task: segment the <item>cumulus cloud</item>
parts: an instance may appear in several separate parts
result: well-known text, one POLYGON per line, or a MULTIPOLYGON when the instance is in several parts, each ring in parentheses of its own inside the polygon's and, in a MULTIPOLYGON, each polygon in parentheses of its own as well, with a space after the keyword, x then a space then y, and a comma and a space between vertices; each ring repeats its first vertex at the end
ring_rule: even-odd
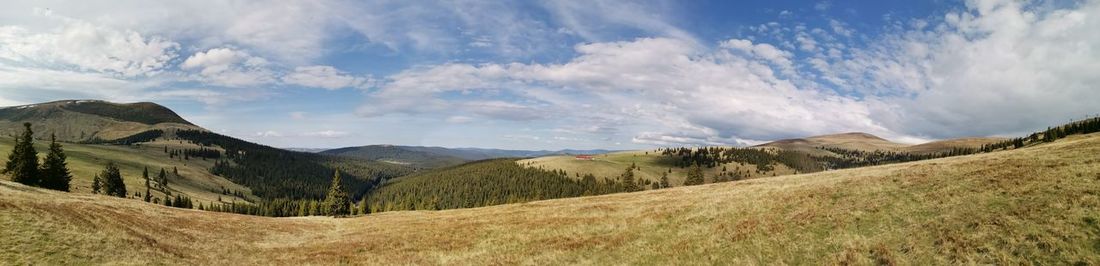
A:
POLYGON ((1010 134, 1027 132, 1097 112, 1093 103, 1100 101, 1096 86, 1100 81, 1100 35, 1093 33, 1100 25, 1100 1, 1085 1, 1067 9, 1053 9, 1046 5, 1029 6, 1021 1, 969 1, 967 9, 949 13, 938 23, 913 23, 912 28, 901 33, 886 36, 866 49, 852 50, 850 59, 833 61, 829 70, 834 77, 842 80, 861 93, 875 96, 874 119, 897 131, 936 138, 970 135, 1010 134))
POLYGON ((230 87, 245 87, 271 83, 275 82, 274 73, 268 69, 268 61, 262 58, 253 56, 246 52, 232 48, 214 48, 203 52, 196 53, 189 57, 180 65, 180 69, 197 71, 198 79, 206 83, 230 87))
POLYGON ((317 66, 310 66, 296 67, 293 72, 282 77, 282 81, 289 84, 333 90, 352 87, 359 87, 367 84, 369 79, 350 75, 331 66, 315 65, 317 66))
POLYGON ((411 69, 389 77, 369 97, 360 114, 370 116, 398 113, 477 115, 504 120, 513 118, 479 112, 472 103, 484 102, 478 95, 507 95, 496 98, 503 114, 544 114, 518 117, 533 120, 551 116, 557 121, 580 122, 578 112, 626 122, 635 143, 662 145, 748 145, 771 139, 861 130, 903 142, 972 135, 980 136, 1026 132, 1097 111, 1090 105, 1100 99, 1093 84, 1100 84, 1099 38, 1089 30, 1100 26, 1100 2, 1084 2, 1064 10, 1010 1, 973 1, 963 10, 947 14, 942 21, 914 23, 855 47, 838 38, 855 34, 839 21, 830 24, 832 31, 802 28, 787 30, 795 44, 788 48, 808 52, 808 57, 796 59, 792 51, 742 38, 718 42, 716 51, 676 38, 641 38, 633 41, 589 43, 575 46, 576 57, 558 64, 449 64, 411 69))
POLYGON ((58 25, 45 32, 33 31, 23 26, 12 25, 0 27, 0 59, 9 60, 15 65, 40 67, 52 69, 76 69, 126 77, 149 76, 161 72, 176 55, 180 44, 158 37, 148 37, 133 31, 118 30, 94 25, 83 21, 61 17, 49 21, 58 25))
POLYGON ((688 144, 711 143, 744 144, 756 139, 834 131, 847 128, 873 132, 889 132, 868 119, 869 109, 858 101, 815 90, 801 89, 776 74, 782 67, 789 53, 768 45, 756 45, 739 40, 724 42, 731 48, 745 49, 750 53, 732 53, 725 50, 707 51, 683 40, 663 38, 646 38, 628 42, 596 43, 576 46, 579 57, 562 64, 500 64, 471 65, 453 64, 407 71, 391 77, 363 108, 367 116, 394 112, 432 112, 420 104, 396 105, 385 103, 402 102, 425 102, 420 99, 432 99, 443 104, 447 113, 470 113, 500 119, 538 119, 542 117, 577 117, 576 112, 593 113, 646 126, 655 131, 635 138, 638 143, 668 143, 672 141, 688 144), (494 93, 525 96, 506 103, 467 105, 465 101, 453 101, 444 96, 451 92, 464 92, 469 94, 494 93), (523 94, 531 88, 541 88, 574 95, 575 99, 589 99, 588 108, 580 109, 575 104, 561 103, 541 94, 523 94), (490 106, 493 114, 484 113, 484 106, 490 106), (696 132, 698 135, 684 135, 679 132, 696 132), (657 137, 665 132, 667 138, 657 137))

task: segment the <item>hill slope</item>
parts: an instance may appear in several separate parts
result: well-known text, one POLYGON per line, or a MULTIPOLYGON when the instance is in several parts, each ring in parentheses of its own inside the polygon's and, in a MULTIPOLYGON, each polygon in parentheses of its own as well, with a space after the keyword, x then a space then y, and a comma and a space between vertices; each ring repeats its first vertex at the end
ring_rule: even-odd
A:
POLYGON ((456 165, 471 161, 501 158, 515 158, 532 157, 562 154, 584 154, 605 153, 610 151, 604 150, 565 150, 553 151, 541 150, 537 151, 467 148, 451 148, 416 146, 382 145, 367 145, 369 146, 350 147, 327 150, 320 152, 321 154, 345 156, 370 160, 376 160, 424 168, 435 168, 456 165))
POLYGON ((113 140, 156 129, 205 130, 187 121, 168 108, 152 103, 139 103, 123 104, 89 100, 68 100, 37 104, 0 108, 0 135, 11 136, 22 132, 24 122, 31 122, 37 139, 47 139, 52 134, 56 134, 59 140, 69 142, 84 142, 96 140, 113 140))
POLYGON ((66 264, 102 263, 185 264, 324 264, 347 263, 397 264, 775 264, 1029 264, 1100 264, 1100 134, 1089 134, 1022 149, 883 166, 612 195, 553 200, 461 210, 381 213, 360 218, 268 218, 165 208, 130 200, 40 190, 0 181, 0 261, 66 264))
POLYGON ((756 147, 770 147, 814 153, 824 152, 816 148, 824 146, 841 148, 851 150, 872 151, 876 150, 893 151, 897 151, 905 147, 905 144, 896 143, 870 134, 857 132, 851 133, 846 133, 816 136, 803 138, 789 139, 779 140, 755 146, 756 147))

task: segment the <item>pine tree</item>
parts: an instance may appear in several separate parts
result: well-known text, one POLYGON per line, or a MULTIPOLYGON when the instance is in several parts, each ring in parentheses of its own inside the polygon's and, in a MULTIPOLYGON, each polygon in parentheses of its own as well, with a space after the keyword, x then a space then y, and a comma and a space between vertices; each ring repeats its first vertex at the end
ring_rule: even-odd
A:
POLYGON ((167 174, 163 167, 158 175, 158 180, 157 180, 160 186, 162 191, 167 191, 168 187, 166 186, 168 185, 167 174))
POLYGON ((99 194, 101 191, 102 185, 101 177, 97 174, 93 177, 92 192, 94 194, 99 194))
POLYGON ((51 133, 51 142, 48 153, 42 164, 41 175, 41 182, 43 187, 61 191, 70 191, 70 184, 72 176, 67 166, 66 157, 61 145, 56 140, 56 136, 51 133))
POLYGON ((359 201, 357 209, 358 209, 358 214, 363 215, 368 214, 367 203, 367 199, 364 197, 359 201))
POLYGON ((326 215, 334 216, 347 215, 349 212, 349 199, 347 194, 342 185, 339 171, 337 170, 334 175, 331 187, 328 192, 323 206, 326 215))
POLYGON ((109 162, 104 171, 99 175, 103 180, 103 187, 105 194, 118 197, 126 197, 127 194, 124 182, 117 166, 113 162, 109 162))
POLYGON ((633 165, 628 168, 625 171, 621 176, 624 188, 627 192, 633 191, 637 191, 641 190, 637 185, 635 181, 635 177, 633 171, 635 166, 633 165))
POLYGON ((144 201, 147 202, 151 202, 152 199, 150 185, 150 179, 148 171, 148 167, 145 167, 143 173, 143 178, 145 182, 145 187, 146 189, 144 197, 144 201))
POLYGON ((705 183, 704 176, 702 170, 698 164, 693 163, 690 169, 688 170, 686 179, 684 185, 699 185, 705 183))
POLYGON ((11 180, 17 182, 27 185, 34 186, 39 186, 41 181, 39 176, 38 161, 37 153, 33 146, 33 133, 30 123, 24 123, 25 129, 21 137, 16 138, 13 150, 9 157, 5 167, 0 173, 11 175, 11 180))
POLYGON ((662 175, 660 179, 660 187, 663 188, 669 188, 670 186, 668 177, 668 173, 662 173, 662 175))

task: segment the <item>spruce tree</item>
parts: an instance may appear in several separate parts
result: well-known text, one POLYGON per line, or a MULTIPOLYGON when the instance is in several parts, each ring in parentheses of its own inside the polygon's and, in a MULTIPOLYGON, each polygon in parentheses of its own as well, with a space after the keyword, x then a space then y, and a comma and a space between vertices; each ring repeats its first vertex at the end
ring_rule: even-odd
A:
POLYGON ((158 180, 157 180, 162 191, 167 191, 167 187, 168 183, 167 178, 167 174, 163 167, 158 175, 158 180))
POLYGON ((148 167, 145 167, 143 173, 143 178, 145 182, 145 187, 146 189, 144 197, 144 201, 147 202, 151 202, 152 199, 151 194, 150 183, 150 179, 148 171, 148 167))
POLYGON ((101 191, 102 185, 102 181, 101 177, 97 174, 93 177, 92 192, 94 194, 99 194, 101 191))
POLYGON ((701 167, 697 164, 693 163, 690 169, 688 170, 686 179, 684 185, 699 185, 705 182, 703 174, 701 167))
POLYGON ((41 181, 39 176, 38 161, 37 153, 33 146, 33 133, 30 123, 24 123, 25 130, 21 136, 16 138, 13 150, 9 157, 5 167, 0 173, 11 175, 11 180, 23 184, 33 186, 39 186, 41 181))
POLYGON ((72 176, 67 166, 66 157, 61 145, 56 140, 56 136, 51 134, 51 142, 48 153, 42 164, 41 175, 41 181, 42 187, 62 191, 70 191, 70 183, 72 176))
POLYGON ((625 170, 625 172, 621 176, 624 188, 628 192, 641 190, 636 183, 634 173, 633 174, 634 164, 625 170))
POLYGON ((100 175, 104 183, 103 185, 105 194, 118 197, 126 197, 127 193, 123 179, 117 166, 113 162, 109 162, 104 171, 100 175))
POLYGON ((670 186, 668 177, 668 173, 662 173, 662 175, 660 181, 660 187, 663 188, 669 188, 670 186))
POLYGON ((337 170, 334 175, 331 187, 324 202, 324 207, 326 215, 334 216, 347 215, 349 212, 349 199, 346 192, 342 186, 339 170, 337 170))

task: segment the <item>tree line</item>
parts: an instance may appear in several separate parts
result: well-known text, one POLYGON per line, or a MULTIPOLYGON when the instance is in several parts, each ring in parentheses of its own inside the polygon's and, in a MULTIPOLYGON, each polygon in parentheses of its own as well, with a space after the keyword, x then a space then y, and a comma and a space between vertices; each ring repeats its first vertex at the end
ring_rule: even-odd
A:
POLYGON ((660 148, 661 155, 673 158, 673 164, 678 167, 685 168, 695 165, 707 168, 713 168, 720 165, 734 162, 754 165, 758 173, 762 174, 775 170, 775 164, 782 164, 801 172, 815 172, 825 170, 813 157, 801 152, 777 149, 757 148, 717 147, 702 147, 696 148, 681 147, 677 148, 660 148))
POLYGON ((565 171, 551 171, 518 165, 513 159, 494 159, 468 163, 403 177, 391 181, 372 191, 366 197, 370 212, 402 210, 432 210, 476 207, 501 204, 525 202, 536 200, 604 194, 636 190, 635 184, 627 184, 619 180, 627 177, 633 183, 633 174, 625 174, 617 180, 609 179, 599 179, 589 174, 577 179, 570 178, 565 171))

